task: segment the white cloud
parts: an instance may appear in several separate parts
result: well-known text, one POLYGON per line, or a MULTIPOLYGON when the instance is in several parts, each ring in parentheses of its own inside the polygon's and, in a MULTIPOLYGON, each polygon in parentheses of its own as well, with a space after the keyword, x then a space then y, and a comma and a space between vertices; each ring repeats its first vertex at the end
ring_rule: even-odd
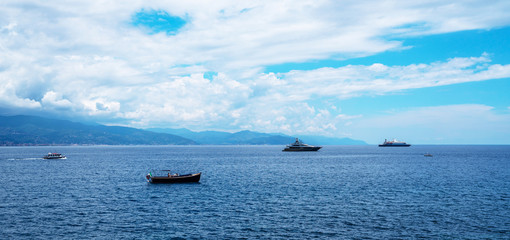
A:
POLYGON ((139 69, 157 64, 163 64, 162 68, 170 68, 180 64, 197 65, 205 64, 206 68, 223 72, 241 68, 248 69, 273 64, 323 59, 335 56, 342 58, 372 54, 401 47, 401 42, 383 40, 386 35, 397 33, 429 34, 474 29, 486 29, 509 24, 510 18, 507 14, 510 8, 506 1, 497 1, 490 4, 459 1, 455 3, 408 1, 397 2, 379 1, 362 2, 354 1, 287 1, 283 2, 267 1, 249 2, 227 1, 202 2, 162 1, 128 1, 121 4, 107 4, 91 1, 76 1, 72 3, 28 1, 20 2, 5 3, 0 10, 3 17, 0 21, 4 34, 4 45, 14 50, 37 57, 42 54, 46 57, 58 54, 111 56, 139 69), (177 36, 167 36, 163 34, 148 35, 129 24, 131 16, 142 8, 163 10, 172 14, 188 18, 189 22, 177 36), (418 26, 424 24, 429 27, 424 29, 418 26))
POLYGON ((490 59, 485 55, 480 57, 462 58, 455 58, 442 62, 403 66, 387 66, 380 64, 374 64, 369 66, 353 65, 337 68, 324 68, 308 71, 294 71, 276 76, 272 74, 264 74, 259 77, 248 86, 255 90, 253 95, 248 99, 243 99, 246 103, 236 110, 235 124, 244 123, 243 127, 251 129, 273 132, 279 129, 289 129, 293 132, 333 135, 340 130, 339 126, 352 125, 354 121, 358 121, 363 117, 359 115, 351 116, 341 112, 336 99, 344 99, 366 95, 382 95, 410 89, 440 86, 459 83, 488 80, 503 77, 510 77, 510 65, 489 65, 490 59), (285 123, 277 120, 277 119, 286 119, 285 123))
POLYGON ((0 75, 0 107, 15 108, 19 108, 31 110, 34 109, 38 109, 41 107, 40 103, 32 99, 25 98, 17 96, 16 91, 17 86, 13 83, 7 80, 0 75))
MULTIPOLYGON (((448 85, 460 83, 510 77, 510 65, 498 65, 500 64, 489 65, 490 59, 485 55, 480 57, 462 58, 454 58, 444 62, 436 62, 429 64, 413 64, 406 66, 388 66, 378 63, 369 66, 359 65, 352 65, 336 68, 323 68, 307 71, 295 70, 281 75, 282 79, 288 82, 289 85, 293 84, 292 93, 300 96, 304 98, 308 98, 313 95, 326 96, 336 96, 339 98, 350 98, 354 96, 365 95, 377 95, 401 90, 448 85)), ((281 88, 281 91, 289 91, 290 89, 281 88)))
POLYGON ((188 77, 181 77, 170 79, 165 82, 147 86, 140 86, 128 89, 129 93, 132 98, 125 101, 128 109, 132 109, 135 111, 126 111, 125 117, 132 119, 143 119, 143 122, 151 122, 157 124, 172 122, 175 124, 183 123, 189 126, 202 127, 222 121, 228 120, 231 111, 238 105, 244 105, 251 93, 251 89, 246 85, 231 79, 222 74, 218 74, 212 81, 204 78, 199 74, 194 74, 188 77))
POLYGON ((56 108, 65 109, 70 108, 72 107, 72 103, 68 100, 63 98, 62 94, 54 92, 55 91, 48 91, 41 100, 41 103, 51 108, 56 108))

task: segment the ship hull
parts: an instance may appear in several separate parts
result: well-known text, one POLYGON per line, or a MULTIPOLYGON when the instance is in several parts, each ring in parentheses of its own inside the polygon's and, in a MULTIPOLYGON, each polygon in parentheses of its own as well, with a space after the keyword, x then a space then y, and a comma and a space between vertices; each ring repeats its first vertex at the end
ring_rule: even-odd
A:
POLYGON ((322 148, 320 147, 295 147, 295 148, 293 147, 289 148, 289 147, 282 150, 283 151, 317 151, 322 148))
POLYGON ((397 144, 399 145, 395 144, 396 145, 392 144, 379 144, 379 147, 409 147, 412 145, 408 144, 397 144))

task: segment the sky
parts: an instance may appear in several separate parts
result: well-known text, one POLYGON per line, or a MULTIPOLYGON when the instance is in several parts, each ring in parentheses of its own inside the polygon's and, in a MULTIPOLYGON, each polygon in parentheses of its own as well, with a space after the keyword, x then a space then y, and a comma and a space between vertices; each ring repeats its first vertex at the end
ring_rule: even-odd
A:
POLYGON ((277 1, 241 1, 227 0, 205 1, 97 1, 91 0, 55 1, 8 0, 0 2, 0 115, 35 115, 77 121, 143 128, 187 128, 194 131, 215 130, 233 132, 243 130, 292 135, 316 135, 341 138, 347 137, 373 143, 395 138, 414 144, 510 144, 510 0, 412 1, 329 1, 325 0, 277 1))

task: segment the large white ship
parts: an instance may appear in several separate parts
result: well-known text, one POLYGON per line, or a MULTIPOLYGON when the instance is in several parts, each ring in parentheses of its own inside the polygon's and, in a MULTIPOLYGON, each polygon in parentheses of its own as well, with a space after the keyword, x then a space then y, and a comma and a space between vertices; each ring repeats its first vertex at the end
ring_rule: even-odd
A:
POLYGON ((284 151, 317 151, 321 148, 323 147, 319 146, 314 146, 302 143, 297 137, 296 140, 293 144, 287 145, 285 149, 281 150, 284 151))
POLYGON ((386 138, 383 144, 379 144, 379 147, 408 147, 412 145, 410 144, 405 143, 407 142, 398 141, 395 139, 391 141, 387 141, 387 139, 386 138))

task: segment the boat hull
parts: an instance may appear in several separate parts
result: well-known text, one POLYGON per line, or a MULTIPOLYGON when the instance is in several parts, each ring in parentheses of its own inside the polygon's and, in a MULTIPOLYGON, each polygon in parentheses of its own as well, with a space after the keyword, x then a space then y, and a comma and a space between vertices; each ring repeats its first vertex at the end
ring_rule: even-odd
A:
POLYGON ((412 145, 408 144, 379 144, 379 147, 409 147, 412 145))
POLYGON ((198 182, 200 181, 201 173, 196 173, 198 174, 193 174, 177 176, 172 176, 168 177, 164 176, 151 176, 147 175, 148 182, 153 183, 189 183, 198 182))
POLYGON ((288 147, 282 150, 283 151, 317 151, 322 148, 320 147, 288 147))
POLYGON ((66 157, 64 156, 44 156, 43 159, 66 159, 66 157))

